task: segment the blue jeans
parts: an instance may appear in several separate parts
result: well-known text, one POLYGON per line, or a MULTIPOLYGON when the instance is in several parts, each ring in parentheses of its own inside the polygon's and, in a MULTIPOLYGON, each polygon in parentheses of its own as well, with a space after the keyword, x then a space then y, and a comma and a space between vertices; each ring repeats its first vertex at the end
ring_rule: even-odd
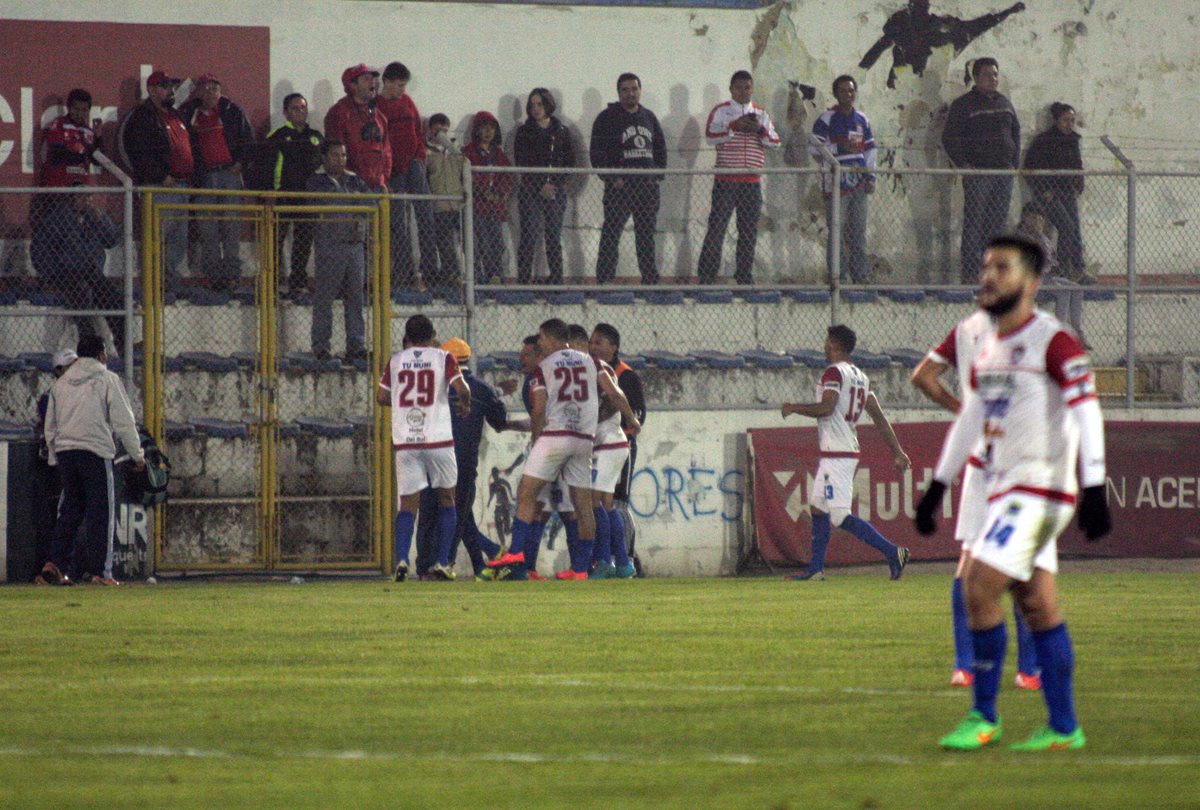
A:
POLYGON ((1012 189, 1012 175, 974 175, 962 177, 964 196, 961 246, 961 264, 960 277, 963 284, 974 284, 979 278, 983 251, 990 240, 1005 231, 1012 189))
MULTIPOLYGON (((429 282, 436 265, 436 242, 432 203, 428 200, 415 200, 410 202, 392 201, 390 246, 392 265, 392 286, 411 286, 415 280, 408 214, 410 204, 415 216, 419 249, 421 275, 429 282)), ((399 194, 430 194, 425 165, 414 158, 404 172, 393 175, 389 182, 391 192, 399 194)))
POLYGON ((547 283, 561 284, 563 279, 563 257, 561 239, 561 232, 567 201, 565 190, 559 188, 554 199, 547 199, 540 194, 540 190, 521 182, 518 191, 518 206, 520 226, 520 234, 517 255, 518 282, 522 284, 533 284, 533 257, 540 227, 543 235, 547 269, 547 283))
POLYGON ((730 182, 716 178, 713 184, 711 206, 707 230, 699 260, 698 275, 701 283, 715 283, 720 270, 722 249, 729 220, 736 209, 738 237, 737 242, 735 279, 738 284, 753 284, 752 272, 757 236, 757 228, 762 205, 762 196, 760 183, 730 182))
MULTIPOLYGON (((228 213, 204 214, 199 223, 202 252, 202 265, 204 272, 210 279, 224 281, 236 280, 241 277, 240 240, 242 221, 238 215, 228 213)), ((225 169, 208 172, 199 187, 208 189, 242 190, 244 186, 241 174, 225 169)), ((238 196, 221 196, 213 197, 208 195, 194 199, 198 203, 229 205, 243 202, 238 196)))
MULTIPOLYGON (((865 246, 865 241, 868 205, 868 195, 861 189, 849 191, 843 188, 840 199, 842 242, 838 277, 841 282, 851 281, 857 284, 870 284, 872 279, 865 246)), ((832 281, 834 270, 833 264, 833 231, 832 227, 833 199, 831 195, 826 198, 827 221, 830 226, 827 241, 827 267, 832 281)))

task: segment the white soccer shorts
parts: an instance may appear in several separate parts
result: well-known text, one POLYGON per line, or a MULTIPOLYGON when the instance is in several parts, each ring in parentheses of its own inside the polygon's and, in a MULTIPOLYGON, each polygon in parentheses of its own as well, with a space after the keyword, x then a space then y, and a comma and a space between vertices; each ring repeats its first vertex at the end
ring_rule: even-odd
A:
POLYGON ((591 488, 591 473, 592 441, 572 436, 540 436, 531 450, 524 467, 524 474, 547 482, 555 480, 560 475, 567 485, 572 487, 591 488))
POLYGON ((987 477, 984 470, 969 463, 964 471, 958 509, 954 538, 966 547, 981 533, 988 512, 987 491, 987 477))
POLYGON ((455 454, 453 445, 444 447, 404 449, 395 451, 395 470, 398 496, 402 497, 420 492, 430 485, 436 489, 454 488, 457 484, 458 472, 455 454))
POLYGON ((1036 567, 1055 574, 1058 568, 1056 539, 1069 524, 1076 505, 1017 490, 1012 490, 990 502, 985 525, 970 546, 970 553, 973 558, 1019 581, 1029 582, 1036 567))
POLYGON ((858 463, 858 458, 827 457, 820 460, 809 500, 811 506, 828 513, 837 508, 850 509, 853 496, 853 481, 858 463))
POLYGON ((592 490, 609 494, 614 493, 625 465, 629 457, 629 446, 595 450, 593 457, 592 478, 592 490))

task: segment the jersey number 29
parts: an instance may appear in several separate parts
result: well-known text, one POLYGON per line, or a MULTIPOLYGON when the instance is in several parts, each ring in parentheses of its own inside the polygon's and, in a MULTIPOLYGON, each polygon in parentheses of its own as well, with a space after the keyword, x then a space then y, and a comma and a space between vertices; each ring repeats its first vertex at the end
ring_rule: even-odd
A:
POLYGON ((416 370, 406 369, 398 372, 397 381, 401 387, 398 398, 398 404, 402 407, 428 407, 434 402, 435 394, 434 386, 435 380, 435 375, 432 369, 426 369, 416 370), (412 396, 414 388, 416 389, 415 401, 412 396))
POLYGON ((586 369, 582 367, 567 368, 561 367, 555 369, 555 376, 560 382, 557 397, 558 402, 568 402, 572 401, 583 402, 588 400, 588 389, 586 375, 586 369))

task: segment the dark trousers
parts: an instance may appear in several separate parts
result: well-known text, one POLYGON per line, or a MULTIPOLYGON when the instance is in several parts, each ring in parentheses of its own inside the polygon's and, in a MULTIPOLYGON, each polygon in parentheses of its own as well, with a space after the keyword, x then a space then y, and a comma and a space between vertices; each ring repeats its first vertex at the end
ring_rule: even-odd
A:
POLYGON ((434 241, 437 260, 436 265, 422 271, 428 286, 453 286, 459 284, 459 260, 458 256, 460 215, 458 211, 434 211, 433 216, 434 241))
POLYGON ((517 254, 518 282, 522 284, 533 284, 533 260, 539 229, 543 235, 547 270, 547 283, 561 284, 563 279, 563 256, 561 240, 561 233, 567 200, 566 193, 560 187, 555 198, 547 199, 541 196, 539 189, 522 183, 518 192, 518 206, 520 225, 520 235, 517 254))
POLYGON ((758 222, 762 206, 762 195, 759 183, 725 181, 718 178, 713 183, 711 206, 707 230, 699 260, 698 275, 701 283, 715 283, 720 270, 722 251, 729 221, 735 210, 737 215, 737 242, 735 280, 739 284, 753 284, 752 272, 757 236, 758 222))
POLYGON ((62 500, 48 557, 64 574, 70 570, 72 558, 77 562, 72 573, 111 576, 111 553, 115 522, 115 507, 113 493, 113 462, 86 450, 65 450, 57 453, 57 464, 62 485, 62 500), (84 529, 84 545, 76 550, 74 541, 81 523, 84 529))
MULTIPOLYGON (((473 510, 476 494, 476 473, 461 468, 455 492, 455 502, 457 517, 455 537, 450 553, 450 563, 454 564, 460 541, 467 549, 474 569, 479 570, 485 562, 476 539, 478 528, 473 510)), ((428 488, 421 495, 416 543, 417 549, 416 571, 420 577, 437 561, 437 552, 439 539, 438 502, 436 489, 428 488)))
MULTIPOLYGON (((415 215, 422 276, 428 283, 436 265, 436 253, 433 206, 429 200, 393 201, 391 207, 391 227, 390 244, 392 267, 392 286, 412 286, 415 280, 408 214, 410 205, 415 215)), ((413 159, 406 170, 389 178, 389 184, 392 194, 430 194, 424 163, 413 159)))
POLYGON ((618 180, 611 180, 606 184, 603 197, 604 215, 596 269, 597 283, 606 283, 614 280, 618 256, 618 245, 622 231, 632 215, 634 223, 637 261, 643 284, 658 284, 658 276, 655 257, 655 229, 660 200, 660 189, 657 181, 640 177, 623 178, 622 187, 617 187, 618 180))
MULTIPOLYGON (((285 276, 284 250, 285 238, 290 230, 292 238, 290 260, 290 271, 287 275, 289 289, 292 293, 307 285, 308 275, 307 268, 311 254, 315 232, 314 225, 305 214, 289 214, 286 219, 282 219, 278 222, 276 252, 277 279, 281 284, 285 276)), ((301 199, 287 201, 288 204, 302 204, 301 199)))
POLYGON ((978 281, 981 267, 982 254, 988 242, 1006 229, 1008 212, 1012 189, 1012 175, 973 175, 963 177, 964 197, 961 248, 961 264, 960 277, 963 284, 972 284, 978 281))
MULTIPOLYGON (((79 273, 71 269, 65 269, 46 278, 49 283, 64 298, 67 308, 78 310, 96 309, 109 310, 119 310, 125 308, 123 291, 118 281, 104 275, 102 271, 79 273)), ((124 328, 125 320, 123 316, 105 316, 118 355, 123 354, 125 335, 124 328)), ((72 316, 80 337, 97 334, 95 319, 90 316, 72 316)))
POLYGON ((493 279, 502 280, 504 275, 504 263, 505 253, 502 226, 502 221, 485 215, 477 215, 474 220, 475 284, 486 284, 493 279))
POLYGON ((1050 222, 1058 230, 1057 255, 1062 274, 1074 280, 1084 270, 1083 248, 1077 197, 1071 190, 1061 190, 1053 193, 1052 198, 1048 200, 1043 197, 1040 201, 1050 222))

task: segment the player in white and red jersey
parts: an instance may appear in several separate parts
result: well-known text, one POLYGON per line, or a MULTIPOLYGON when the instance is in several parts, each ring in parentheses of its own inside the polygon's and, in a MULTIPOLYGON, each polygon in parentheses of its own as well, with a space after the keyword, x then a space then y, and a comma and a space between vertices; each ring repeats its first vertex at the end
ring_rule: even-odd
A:
MULTIPOLYGON (((600 393, 620 394, 612 377, 600 373, 599 363, 587 354, 568 347, 568 324, 556 318, 544 322, 539 329, 539 345, 544 356, 535 372, 531 390, 533 446, 526 462, 517 494, 518 505, 508 553, 488 564, 493 567, 525 566, 524 543, 539 512, 537 497, 540 490, 561 472, 576 505, 591 504, 591 456, 598 418, 600 393)), ((581 507, 578 511, 579 541, 571 554, 572 564, 570 572, 560 572, 563 579, 586 579, 595 537, 595 518, 590 510, 581 507)))
MULTIPOLYGON (((968 460, 963 476, 954 538, 962 545, 959 562, 952 585, 952 616, 955 662, 950 682, 952 686, 969 687, 973 684, 971 635, 968 625, 962 578, 969 556, 970 542, 978 535, 987 513, 986 476, 982 459, 984 444, 981 438, 968 460)), ((941 375, 950 367, 956 367, 960 392, 965 397, 970 389, 970 373, 977 349, 986 335, 995 329, 992 316, 980 309, 957 324, 940 344, 928 353, 913 372, 911 379, 914 385, 933 401, 955 414, 961 410, 961 401, 942 384, 941 375)), ((1014 603, 1014 616, 1018 645, 1018 670, 1014 682, 1018 688, 1036 691, 1041 688, 1035 648, 1030 630, 1014 603)))
POLYGON ((963 467, 980 437, 984 437, 989 509, 983 528, 970 545, 970 559, 965 574, 966 601, 974 651, 974 706, 968 717, 940 741, 944 748, 973 751, 999 738, 1003 729, 995 705, 1007 642, 1001 602, 1003 592, 1011 590, 1033 632, 1049 723, 1013 749, 1038 751, 1082 748, 1086 740, 1075 716, 1072 684, 1073 650, 1057 601, 1055 574, 1057 567, 1056 542, 1079 502, 1079 523, 1089 540, 1099 539, 1112 528, 1105 495, 1106 480, 1103 421, 1087 356, 1078 339, 1051 316, 1033 309, 1045 259, 1039 245, 1019 237, 1000 237, 991 241, 983 258, 979 304, 996 319, 996 329, 981 340, 971 372, 971 391, 947 438, 931 484, 917 508, 916 526, 923 535, 936 531, 935 515, 949 482, 963 467))
POLYGON ((867 376, 849 361, 857 341, 854 331, 843 325, 829 327, 824 350, 829 365, 824 371, 817 386, 818 401, 809 403, 783 403, 780 414, 785 418, 792 413, 817 418, 820 458, 813 490, 809 497, 813 526, 812 557, 805 571, 792 577, 797 580, 822 580, 825 554, 834 526, 844 529, 883 554, 888 561, 891 579, 899 579, 909 558, 909 550, 890 543, 870 523, 850 514, 853 491, 853 478, 858 464, 859 448, 856 426, 864 411, 868 413, 892 450, 897 469, 908 469, 910 463, 870 386, 867 376))
POLYGON ((437 492, 439 507, 439 542, 437 562, 428 570, 442 579, 455 578, 448 561, 456 527, 455 490, 458 479, 449 401, 450 386, 457 390, 459 414, 464 417, 470 413, 471 395, 454 356, 438 346, 432 322, 425 315, 414 315, 405 324, 404 349, 389 358, 377 392, 377 403, 392 407, 392 440, 395 451, 395 470, 399 502, 394 534, 395 552, 394 580, 402 581, 407 577, 408 560, 421 491, 431 485, 437 492))

